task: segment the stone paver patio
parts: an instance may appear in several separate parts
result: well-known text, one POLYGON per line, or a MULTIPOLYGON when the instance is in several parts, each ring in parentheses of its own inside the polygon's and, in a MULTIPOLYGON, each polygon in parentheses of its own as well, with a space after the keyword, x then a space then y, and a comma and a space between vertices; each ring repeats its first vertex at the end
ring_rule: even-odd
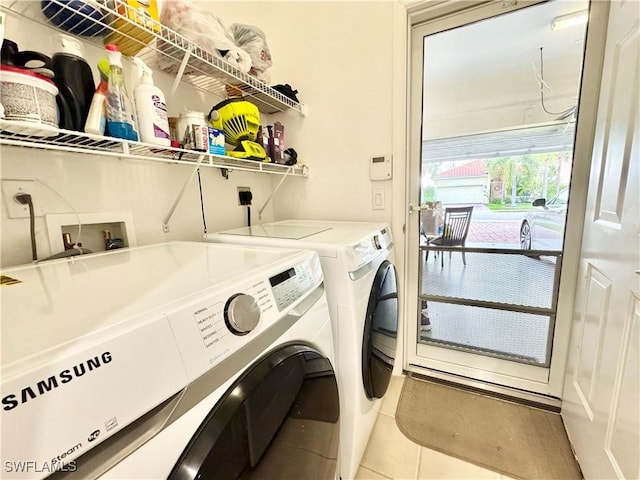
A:
POLYGON ((513 246, 513 248, 519 248, 519 231, 521 222, 517 221, 507 221, 493 222, 479 221, 475 222, 472 220, 467 238, 467 245, 474 244, 497 244, 513 246))

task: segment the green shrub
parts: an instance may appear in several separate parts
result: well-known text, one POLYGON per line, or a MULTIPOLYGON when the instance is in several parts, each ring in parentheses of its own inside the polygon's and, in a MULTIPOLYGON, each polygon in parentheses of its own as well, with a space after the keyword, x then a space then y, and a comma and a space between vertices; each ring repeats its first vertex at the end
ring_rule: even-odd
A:
POLYGON ((428 186, 423 188, 422 193, 422 199, 421 204, 428 202, 432 202, 435 201, 435 187, 433 186, 428 186))

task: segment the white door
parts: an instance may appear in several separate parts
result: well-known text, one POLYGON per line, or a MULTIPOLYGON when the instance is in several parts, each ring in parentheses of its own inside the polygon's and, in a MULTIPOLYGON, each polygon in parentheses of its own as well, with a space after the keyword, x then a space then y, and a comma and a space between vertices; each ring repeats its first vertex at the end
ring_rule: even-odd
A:
POLYGON ((640 255, 639 251, 640 219, 640 148, 639 93, 640 8, 635 0, 611 2, 593 153, 593 158, 581 252, 581 264, 574 308, 570 353, 563 398, 562 413, 569 436, 586 479, 640 479, 640 287, 640 255))

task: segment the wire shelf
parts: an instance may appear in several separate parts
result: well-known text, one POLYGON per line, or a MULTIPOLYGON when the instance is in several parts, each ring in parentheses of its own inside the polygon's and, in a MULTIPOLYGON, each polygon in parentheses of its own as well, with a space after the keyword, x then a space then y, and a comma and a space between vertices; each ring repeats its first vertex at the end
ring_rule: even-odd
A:
POLYGON ((45 150, 62 151, 141 160, 193 165, 200 161, 200 166, 224 169, 306 177, 308 173, 306 165, 299 165, 289 166, 243 159, 178 148, 166 147, 114 138, 95 135, 49 127, 43 127, 38 124, 0 120, 0 145, 23 147, 45 150))
POLYGON ((103 38, 82 36, 104 27, 104 33, 117 33, 125 38, 125 42, 143 47, 137 55, 154 69, 172 74, 181 74, 181 79, 201 90, 222 98, 246 96, 264 113, 273 113, 291 110, 303 114, 303 106, 277 91, 251 75, 244 73, 214 53, 206 51, 197 44, 158 22, 146 18, 143 25, 131 19, 139 15, 125 0, 85 0, 85 4, 90 5, 103 14, 96 17, 95 13, 73 9, 76 2, 57 0, 49 0, 49 4, 55 11, 48 20, 41 10, 41 2, 18 0, 3 0, 0 10, 9 11, 55 29, 70 30, 73 34, 81 36, 84 41, 100 44, 103 38), (153 39, 148 43, 138 38, 141 30, 153 39), (128 28, 116 28, 116 22, 126 24, 128 28))

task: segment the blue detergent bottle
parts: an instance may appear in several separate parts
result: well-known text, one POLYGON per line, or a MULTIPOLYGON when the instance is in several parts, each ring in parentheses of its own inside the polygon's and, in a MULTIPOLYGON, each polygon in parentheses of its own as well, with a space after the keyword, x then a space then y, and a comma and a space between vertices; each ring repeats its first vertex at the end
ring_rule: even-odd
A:
POLYGON ((107 122, 107 130, 110 136, 133 141, 137 141, 138 139, 131 103, 128 99, 121 59, 122 55, 117 45, 109 44, 105 46, 110 65, 106 100, 107 106, 106 110, 107 122))

